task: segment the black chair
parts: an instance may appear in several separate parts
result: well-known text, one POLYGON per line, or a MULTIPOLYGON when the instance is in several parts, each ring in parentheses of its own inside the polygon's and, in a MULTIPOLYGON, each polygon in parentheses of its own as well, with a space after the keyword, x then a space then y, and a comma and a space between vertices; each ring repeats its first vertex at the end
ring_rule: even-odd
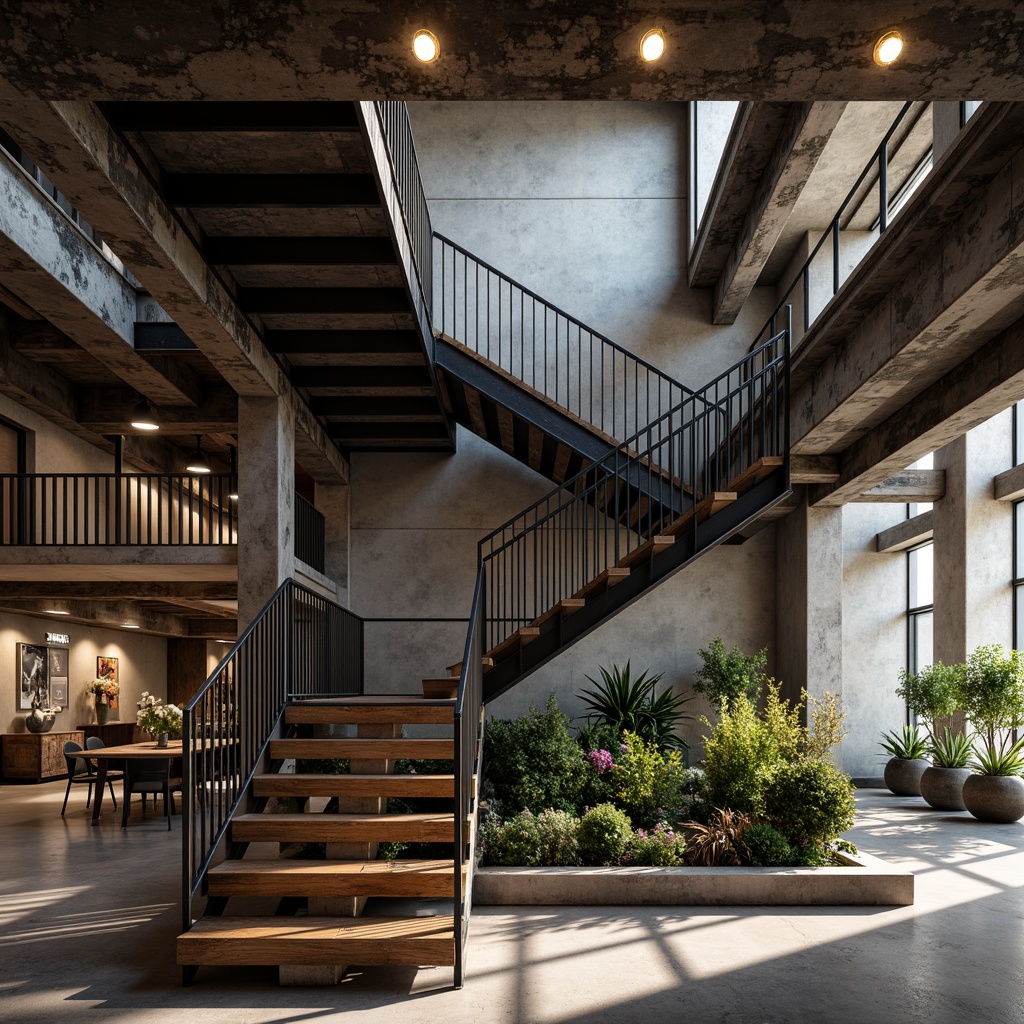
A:
MULTIPOLYGON (((82 746, 74 741, 66 741, 63 749, 68 775, 68 783, 60 816, 65 816, 68 799, 73 784, 86 784, 88 789, 86 810, 90 807, 93 791, 93 786, 96 780, 93 764, 81 755, 84 753, 82 746)), ((108 773, 106 782, 109 787, 114 808, 116 809, 116 798, 112 784, 113 778, 121 778, 120 773, 108 773)))
MULTIPOLYGON (((164 810, 167 821, 167 828, 171 831, 171 814, 175 812, 172 791, 176 789, 180 791, 182 779, 170 777, 170 760, 162 759, 127 759, 124 777, 122 828, 127 828, 131 795, 136 792, 144 795, 148 793, 155 794, 163 794, 164 810)), ((143 811, 145 814, 145 802, 143 802, 143 811)))
MULTIPOLYGON (((105 747, 104 741, 99 736, 91 736, 86 738, 85 745, 87 751, 105 747)), ((113 781, 119 781, 123 779, 123 771, 109 768, 111 763, 108 761, 106 776, 106 780, 108 784, 113 781)), ((95 761, 89 759, 88 763, 91 770, 96 771, 96 766, 95 761)), ((113 806, 116 811, 116 799, 113 806)), ((111 792, 113 795, 113 788, 111 792)))

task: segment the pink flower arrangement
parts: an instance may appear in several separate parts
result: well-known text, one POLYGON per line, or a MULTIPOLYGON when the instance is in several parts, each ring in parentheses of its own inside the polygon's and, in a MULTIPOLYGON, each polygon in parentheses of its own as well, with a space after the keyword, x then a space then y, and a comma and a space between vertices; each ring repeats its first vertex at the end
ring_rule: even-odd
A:
POLYGON ((602 773, 609 771, 614 767, 613 757, 609 751, 603 749, 599 750, 592 750, 587 753, 592 765, 597 772, 602 773))

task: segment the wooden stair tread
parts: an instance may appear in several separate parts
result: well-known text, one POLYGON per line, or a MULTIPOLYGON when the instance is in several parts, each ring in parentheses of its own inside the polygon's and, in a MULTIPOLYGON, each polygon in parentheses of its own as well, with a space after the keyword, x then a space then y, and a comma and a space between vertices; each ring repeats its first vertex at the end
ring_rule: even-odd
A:
POLYGON ((454 964, 454 919, 450 914, 431 917, 240 917, 214 916, 201 919, 177 939, 177 962, 182 965, 245 965, 264 966, 320 964, 360 965, 449 966, 454 964))
MULTIPOLYGON (((463 662, 460 661, 446 667, 449 677, 459 678, 461 674, 463 662)), ((494 663, 493 659, 485 656, 481 660, 482 668, 485 673, 490 669, 494 667, 494 663)))
POLYGON ((734 491, 726 492, 716 491, 704 498, 682 516, 677 519, 666 528, 666 535, 677 536, 693 523, 695 515, 698 524, 704 522, 712 516, 737 500, 738 494, 734 491))
POLYGON ((425 699, 408 695, 388 695, 387 697, 361 698, 345 698, 294 703, 286 708, 285 719, 289 724, 345 723, 364 724, 450 724, 454 717, 454 699, 425 699))
POLYGON ((212 868, 208 874, 210 896, 342 896, 451 897, 454 887, 454 862, 450 860, 343 861, 286 859, 265 861, 228 860, 212 868))
POLYGON ((618 568, 633 568, 641 564, 662 551, 672 546, 675 542, 675 537, 668 535, 657 535, 621 558, 617 564, 618 568))
POLYGON ((273 759, 299 758, 308 759, 339 758, 358 758, 452 759, 454 755, 454 739, 408 739, 312 738, 308 739, 278 739, 270 741, 270 754, 273 759))
POLYGON ((615 566, 606 569, 574 594, 573 599, 586 601, 589 597, 593 596, 607 588, 613 587, 629 577, 631 570, 626 567, 615 566))
POLYGON ((366 796, 451 797, 454 793, 454 774, 383 774, 379 775, 349 774, 276 773, 256 775, 253 780, 254 796, 366 796))
POLYGON ((454 816, 450 813, 362 814, 330 813, 269 813, 239 814, 231 820, 231 837, 236 842, 365 842, 386 841, 409 842, 454 842, 454 816))
POLYGON ((586 603, 585 599, 575 597, 562 600, 533 620, 532 626, 538 627, 550 619, 560 615, 566 617, 582 609, 586 603))

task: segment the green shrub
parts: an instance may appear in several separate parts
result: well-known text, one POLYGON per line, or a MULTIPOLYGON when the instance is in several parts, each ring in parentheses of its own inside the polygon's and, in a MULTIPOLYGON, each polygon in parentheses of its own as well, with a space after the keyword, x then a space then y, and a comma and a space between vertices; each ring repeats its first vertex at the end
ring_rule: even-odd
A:
POLYGON ((617 726, 604 721, 589 722, 580 728, 576 737, 577 741, 585 752, 603 749, 612 752, 617 751, 622 741, 622 730, 617 726))
POLYGON ((854 789, 849 777, 830 762, 817 760, 805 760, 780 766, 765 789, 765 813, 770 822, 795 845, 807 843, 821 847, 833 841, 853 825, 855 812, 854 789))
POLYGON ((612 773, 611 786, 614 802, 625 811, 637 826, 645 827, 653 825, 662 817, 677 817, 683 805, 687 771, 679 750, 663 754, 655 744, 647 742, 635 734, 625 733, 612 773))
POLYGON ((765 680, 764 670, 767 662, 766 648, 751 656, 746 655, 734 645, 731 652, 726 652, 721 637, 715 637, 708 649, 698 650, 704 664, 697 672, 693 688, 697 692, 704 694, 719 712, 741 698, 756 699, 765 680))
POLYGON ((743 833, 743 842, 749 852, 751 864, 755 866, 772 867, 790 864, 794 857, 794 852, 786 837, 770 824, 760 823, 747 827, 743 833))
POLYGON ((580 820, 578 834, 579 851, 584 863, 600 865, 610 864, 622 857, 632 837, 632 825, 628 816, 614 805, 606 803, 587 811, 580 820))
POLYGON ((484 773, 494 787, 495 799, 506 816, 527 808, 537 814, 548 808, 576 813, 592 770, 582 749, 568 733, 568 720, 551 694, 543 711, 531 708, 527 715, 518 719, 489 721, 485 730, 484 773))
POLYGON ((926 723, 928 729, 937 728, 939 723, 950 727, 952 717, 962 706, 965 665, 945 665, 940 661, 915 673, 910 673, 902 669, 899 674, 900 683, 895 692, 904 699, 909 710, 926 723))
POLYGON ((1024 724, 1024 655, 1015 649, 1005 656, 1000 644, 980 646, 969 656, 962 684, 962 706, 974 727, 985 739, 990 748, 996 747, 997 733, 1005 730, 1018 729, 1024 724))
POLYGON ((666 821, 660 821, 650 830, 638 829, 633 835, 621 860, 622 863, 634 866, 676 866, 683 863, 685 848, 685 842, 666 821))
MULTIPOLYGON (((775 772, 785 762, 780 754, 777 740, 766 723, 759 718, 751 701, 745 697, 740 697, 721 713, 719 721, 705 741, 706 800, 711 806, 760 815, 764 810, 764 788, 775 772)), ((708 719, 702 719, 705 725, 712 726, 708 719)))
POLYGON ((510 866, 571 866, 580 864, 578 839, 579 819, 562 811, 547 810, 537 816, 526 809, 506 821, 491 817, 480 829, 479 839, 483 853, 483 861, 487 864, 510 866))

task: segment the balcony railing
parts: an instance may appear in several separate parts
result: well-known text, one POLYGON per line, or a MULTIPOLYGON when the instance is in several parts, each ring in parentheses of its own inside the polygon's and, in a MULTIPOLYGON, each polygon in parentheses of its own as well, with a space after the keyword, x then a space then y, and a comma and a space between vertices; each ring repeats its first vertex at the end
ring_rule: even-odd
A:
POLYGON ((110 474, 0 474, 0 546, 105 546, 128 545, 161 546, 215 546, 237 544, 237 513, 230 495, 236 493, 236 478, 229 474, 194 475, 186 474, 110 474))
POLYGON ((325 568, 325 520, 323 514, 299 494, 295 494, 295 515, 294 552, 295 557, 322 574, 325 568))

